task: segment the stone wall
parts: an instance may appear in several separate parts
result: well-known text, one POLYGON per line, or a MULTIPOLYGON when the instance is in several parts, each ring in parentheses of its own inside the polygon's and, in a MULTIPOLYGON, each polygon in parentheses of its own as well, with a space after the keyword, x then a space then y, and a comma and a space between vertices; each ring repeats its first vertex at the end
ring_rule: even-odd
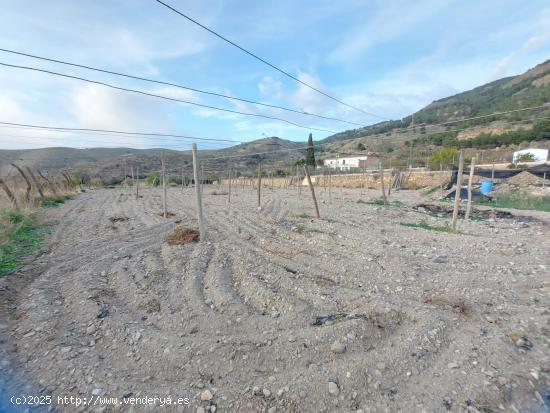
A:
MULTIPOLYGON (((401 172, 402 184, 403 189, 417 189, 447 183, 451 177, 450 171, 432 171, 415 170, 401 172)), ((365 173, 349 174, 333 174, 330 178, 332 187, 359 188, 366 186, 370 188, 380 188, 379 172, 370 171, 365 173)), ((262 178, 262 186, 268 186, 283 187, 287 186, 296 187, 298 178, 294 177, 284 178, 279 177, 275 178, 265 177, 262 178)), ((312 183, 317 187, 329 186, 329 176, 328 175, 316 175, 312 176, 312 183)), ((251 178, 240 177, 232 180, 232 185, 243 185, 248 186, 257 184, 257 177, 251 178)), ((392 171, 388 169, 384 171, 384 180, 386 187, 392 175, 392 171)), ((304 178, 301 182, 301 186, 307 186, 307 180, 304 178)), ((229 180, 223 179, 221 185, 227 185, 229 180)))

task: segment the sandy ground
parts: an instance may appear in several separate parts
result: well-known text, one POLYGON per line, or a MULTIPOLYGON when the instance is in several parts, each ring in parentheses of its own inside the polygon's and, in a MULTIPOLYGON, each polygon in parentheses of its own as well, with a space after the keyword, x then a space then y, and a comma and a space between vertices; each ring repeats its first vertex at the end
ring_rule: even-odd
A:
MULTIPOLYGON (((44 211, 44 219, 55 224, 42 252, 31 259, 19 272, 0 280, 1 386, 4 400, 12 394, 53 395, 53 411, 302 412, 413 412, 478 411, 549 412, 550 373, 550 213, 525 212, 523 218, 460 222, 461 235, 405 227, 399 223, 424 221, 441 226, 450 220, 422 214, 407 207, 422 200, 419 192, 404 191, 391 196, 406 205, 386 208, 358 202, 380 196, 372 190, 365 196, 357 190, 334 190, 332 205, 325 190, 318 191, 322 220, 298 216, 303 213, 313 214, 310 195, 305 187, 299 199, 296 190, 263 190, 262 210, 256 208, 256 192, 249 187, 234 189, 230 208, 224 195, 211 195, 215 187, 205 187, 205 214, 209 231, 208 241, 173 247, 164 241, 175 226, 196 227, 193 189, 170 188, 168 206, 175 216, 165 219, 158 215, 161 210, 161 189, 144 189, 139 200, 121 188, 89 191, 61 206, 44 211), (188 397, 189 404, 168 407, 123 405, 120 400, 124 397, 188 397), (59 405, 57 396, 119 398, 118 405, 89 406, 59 405), (128 216, 127 221, 113 223, 108 219, 117 214, 128 216)), ((11 407, 16 412, 29 406, 11 407)))

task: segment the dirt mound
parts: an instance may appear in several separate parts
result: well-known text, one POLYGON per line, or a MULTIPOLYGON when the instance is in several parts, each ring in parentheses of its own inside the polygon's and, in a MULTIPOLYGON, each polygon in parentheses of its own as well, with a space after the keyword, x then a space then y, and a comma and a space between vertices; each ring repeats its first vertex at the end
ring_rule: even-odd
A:
POLYGON ((516 175, 507 179, 506 183, 513 185, 521 186, 530 185, 539 185, 542 180, 535 175, 526 171, 524 171, 516 175))
POLYGON ((194 242, 199 242, 200 234, 199 230, 180 227, 176 227, 174 231, 167 237, 167 243, 170 245, 183 245, 188 244, 194 242))

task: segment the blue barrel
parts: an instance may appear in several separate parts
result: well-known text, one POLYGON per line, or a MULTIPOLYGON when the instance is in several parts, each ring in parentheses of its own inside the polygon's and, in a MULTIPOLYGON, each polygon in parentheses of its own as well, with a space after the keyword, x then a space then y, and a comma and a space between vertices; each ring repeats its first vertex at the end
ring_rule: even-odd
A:
POLYGON ((485 180, 481 182, 481 185, 480 190, 481 194, 485 195, 493 191, 493 184, 492 180, 485 180))

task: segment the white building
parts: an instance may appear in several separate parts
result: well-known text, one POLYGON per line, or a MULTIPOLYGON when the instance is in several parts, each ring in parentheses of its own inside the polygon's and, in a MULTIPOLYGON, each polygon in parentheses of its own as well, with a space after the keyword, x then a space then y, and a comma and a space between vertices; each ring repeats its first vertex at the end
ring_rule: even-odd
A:
POLYGON ((525 149, 517 151, 513 153, 513 163, 518 163, 518 158, 522 155, 528 154, 532 154, 533 156, 533 160, 528 162, 546 162, 548 158, 548 152, 550 152, 546 149, 542 149, 528 148, 529 149, 525 149))
POLYGON ((368 153, 370 154, 354 154, 346 156, 339 156, 335 158, 329 158, 324 160, 324 166, 330 167, 331 169, 344 170, 349 170, 353 168, 375 168, 378 162, 378 158, 376 155, 368 153))

